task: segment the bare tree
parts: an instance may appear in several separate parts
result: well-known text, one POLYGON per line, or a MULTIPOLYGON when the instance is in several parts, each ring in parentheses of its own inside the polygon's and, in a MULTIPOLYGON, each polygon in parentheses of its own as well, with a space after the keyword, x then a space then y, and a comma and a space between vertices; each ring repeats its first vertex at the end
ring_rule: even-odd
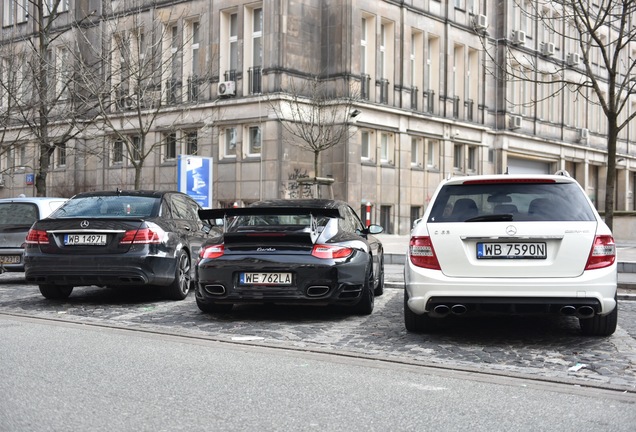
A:
MULTIPOLYGON (((45 196, 47 192, 47 178, 50 167, 50 159, 57 146, 65 146, 82 132, 90 120, 87 116, 92 109, 75 85, 74 67, 69 54, 75 50, 73 40, 68 38, 70 27, 79 25, 91 19, 91 14, 78 17, 73 14, 71 23, 66 9, 69 3, 64 0, 29 0, 25 2, 16 2, 15 22, 22 20, 29 25, 5 28, 0 53, 2 64, 0 68, 0 85, 3 109, 1 117, 4 128, 2 136, 4 152, 14 151, 17 145, 24 146, 28 143, 36 143, 33 165, 35 172, 35 186, 37 196, 45 196)), ((22 166, 27 165, 24 160, 20 162, 22 166)))
MULTIPOLYGON (((636 112, 629 113, 629 102, 636 92, 636 49, 636 0, 572 0, 523 2, 515 0, 522 12, 542 29, 554 35, 565 44, 575 45, 580 52, 574 54, 564 62, 550 62, 552 82, 560 86, 559 92, 574 92, 579 99, 600 107, 607 124, 607 169, 605 207, 605 221, 612 229, 615 201, 617 145, 620 133, 636 118, 636 112), (570 68, 575 65, 583 69, 583 73, 574 73, 570 68)), ((547 84, 541 79, 542 67, 536 57, 509 49, 505 58, 490 57, 500 75, 509 80, 531 81, 539 86, 547 84), (514 63, 523 64, 523 68, 516 69, 510 66, 514 63)), ((550 44, 544 43, 543 54, 550 55, 550 44)), ((522 101, 522 103, 540 103, 540 97, 532 101, 522 101)), ((544 97, 555 97, 551 94, 544 97)))
POLYGON ((338 96, 332 82, 315 77, 299 84, 292 78, 289 82, 289 88, 281 94, 270 96, 268 100, 269 104, 286 133, 283 139, 289 144, 300 148, 313 154, 314 180, 320 178, 320 154, 324 151, 344 143, 356 133, 352 121, 355 113, 360 113, 355 108, 358 98, 355 94, 350 96, 338 96))
MULTIPOLYGON (((169 132, 191 125, 210 125, 215 111, 198 109, 210 82, 207 73, 198 73, 211 69, 204 67, 203 56, 199 58, 185 48, 199 43, 199 22, 190 22, 184 19, 187 11, 168 4, 162 9, 161 2, 147 1, 123 0, 117 3, 117 8, 102 17, 102 44, 92 44, 87 40, 86 45, 94 45, 91 55, 99 68, 87 67, 82 73, 83 85, 93 94, 99 95, 97 107, 98 113, 95 126, 105 138, 115 146, 115 157, 121 157, 134 167, 134 189, 140 189, 143 168, 148 158, 165 142, 152 140, 152 134, 158 129, 169 132)), ((185 135, 191 152, 196 152, 196 139, 185 135)), ((85 32, 84 37, 91 36, 85 32)))

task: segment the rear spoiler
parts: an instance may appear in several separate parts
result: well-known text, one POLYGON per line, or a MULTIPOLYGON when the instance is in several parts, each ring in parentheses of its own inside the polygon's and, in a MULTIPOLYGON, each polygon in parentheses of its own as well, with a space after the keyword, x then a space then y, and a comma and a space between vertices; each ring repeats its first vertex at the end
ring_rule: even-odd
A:
MULTIPOLYGON (((223 219, 223 231, 227 231, 227 218, 238 216, 310 216, 310 236, 313 244, 320 235, 318 228, 316 217, 342 218, 338 209, 328 209, 316 207, 244 207, 241 208, 203 209, 198 210, 199 219, 204 220, 223 219)), ((332 225, 330 221, 325 228, 330 233, 333 228, 328 228, 332 225)))
POLYGON ((278 216, 309 215, 315 217, 319 217, 340 218, 341 216, 338 209, 328 209, 316 207, 244 207, 240 208, 201 209, 197 211, 201 220, 222 219, 237 216, 278 216))

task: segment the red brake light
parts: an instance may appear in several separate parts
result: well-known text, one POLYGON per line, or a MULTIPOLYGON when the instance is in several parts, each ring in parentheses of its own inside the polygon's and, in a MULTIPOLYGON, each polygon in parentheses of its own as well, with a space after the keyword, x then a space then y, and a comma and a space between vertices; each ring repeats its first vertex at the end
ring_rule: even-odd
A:
POLYGON ((49 244, 49 240, 47 232, 42 230, 30 229, 27 234, 26 239, 26 244, 49 244))
POLYGON ((533 178, 517 179, 504 178, 500 179, 495 179, 473 180, 467 180, 462 183, 465 184, 498 184, 502 183, 506 184, 515 183, 541 184, 552 183, 556 183, 556 181, 552 179, 531 179, 533 178))
POLYGON ((312 256, 322 259, 341 259, 349 257, 353 253, 353 249, 351 248, 335 245, 315 244, 312 251, 312 256))
POLYGON ((165 232, 158 227, 153 228, 144 228, 137 230, 130 230, 126 231, 123 237, 120 241, 120 244, 160 244, 165 233, 165 232))
POLYGON ((409 254, 411 262, 416 266, 436 270, 441 270, 440 266, 433 247, 430 237, 426 236, 415 236, 410 239, 409 248, 409 254))
POLYGON ((218 245, 213 245, 202 248, 199 254, 201 259, 215 259, 223 256, 224 252, 224 247, 223 243, 218 245))
POLYGON ((616 254, 615 242, 612 236, 608 235, 602 235, 600 236, 596 236, 586 265, 585 270, 597 269, 611 266, 615 262, 616 254))

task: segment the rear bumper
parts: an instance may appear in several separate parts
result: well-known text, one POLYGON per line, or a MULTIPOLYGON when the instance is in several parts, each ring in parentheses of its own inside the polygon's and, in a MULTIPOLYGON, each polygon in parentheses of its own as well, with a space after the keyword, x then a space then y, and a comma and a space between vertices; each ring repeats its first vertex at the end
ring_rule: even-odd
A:
POLYGON ((291 304, 326 305, 330 304, 355 305, 360 301, 368 263, 365 254, 359 253, 356 257, 346 262, 337 263, 323 260, 317 263, 313 258, 298 259, 304 262, 288 263, 260 261, 251 258, 244 261, 235 259, 210 263, 200 263, 196 269, 195 296, 200 303, 229 303, 233 304, 250 303, 268 303, 291 304), (293 284, 289 286, 241 286, 238 282, 240 272, 291 272, 293 276, 293 284))
POLYGON ((592 306, 596 314, 604 315, 610 313, 616 306, 617 276, 616 264, 607 268, 587 271, 575 278, 454 278, 444 276, 441 271, 424 269, 414 266, 408 259, 405 265, 405 288, 409 296, 408 307, 415 313, 420 314, 434 312, 436 306, 460 304, 466 306, 466 311, 513 313, 535 312, 558 313, 566 306, 572 306, 576 309, 583 306, 592 306))
POLYGON ((51 284, 71 286, 85 286, 89 285, 112 286, 151 285, 168 285, 174 280, 176 271, 176 262, 174 258, 163 256, 129 256, 125 255, 117 256, 112 255, 92 256, 39 256, 33 257, 26 255, 25 260, 25 277, 27 282, 38 284, 51 284))
POLYGON ((19 249, 13 248, 0 248, 0 272, 5 271, 24 272, 24 250, 20 248, 19 249), (14 260, 17 256, 19 261, 16 263, 4 263, 5 257, 14 260))

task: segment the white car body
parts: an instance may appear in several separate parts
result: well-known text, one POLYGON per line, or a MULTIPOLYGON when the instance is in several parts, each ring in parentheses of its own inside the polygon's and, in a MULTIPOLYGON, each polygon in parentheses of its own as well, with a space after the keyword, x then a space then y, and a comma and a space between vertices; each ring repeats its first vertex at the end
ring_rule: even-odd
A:
POLYGON ((43 197, 20 197, 0 199, 0 272, 7 271, 24 272, 24 246, 27 233, 34 222, 47 217, 54 211, 67 201, 67 198, 43 197))
POLYGON ((458 177, 442 182, 436 191, 421 221, 413 228, 405 268, 405 324, 409 331, 425 331, 431 320, 451 314, 478 313, 559 313, 578 317, 584 334, 605 335, 612 334, 616 326, 617 306, 617 267, 614 241, 611 232, 577 182, 567 175, 501 175, 458 177), (468 199, 480 202, 467 218, 455 217, 447 210, 440 216, 441 201, 453 199, 456 208, 469 186, 479 193, 465 195, 468 199), (536 204, 548 204, 551 215, 539 215, 529 198, 535 198, 536 204), (567 196, 556 199, 547 193, 556 188, 567 196), (536 194, 524 194, 529 188, 544 191, 546 198, 536 194), (488 195, 485 191, 497 191, 501 187, 504 191, 488 195), (521 193, 502 193, 508 190, 521 193))

